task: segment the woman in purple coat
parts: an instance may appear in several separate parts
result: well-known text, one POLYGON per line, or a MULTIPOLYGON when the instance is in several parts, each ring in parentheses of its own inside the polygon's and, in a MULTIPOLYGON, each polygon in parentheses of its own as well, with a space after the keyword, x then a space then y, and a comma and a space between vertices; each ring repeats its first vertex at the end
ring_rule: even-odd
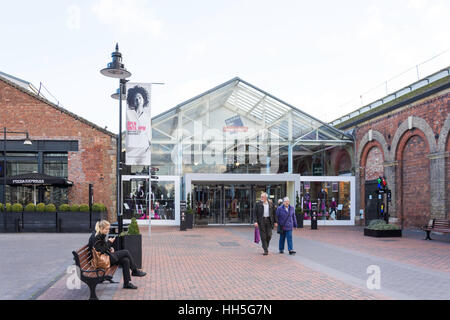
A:
POLYGON ((287 239, 289 254, 294 254, 296 253, 293 249, 292 232, 293 228, 297 228, 297 223, 294 206, 290 206, 290 202, 288 197, 284 197, 282 205, 278 207, 276 213, 279 225, 281 229, 280 237, 279 242, 279 250, 280 254, 284 253, 284 248, 286 239, 287 239))

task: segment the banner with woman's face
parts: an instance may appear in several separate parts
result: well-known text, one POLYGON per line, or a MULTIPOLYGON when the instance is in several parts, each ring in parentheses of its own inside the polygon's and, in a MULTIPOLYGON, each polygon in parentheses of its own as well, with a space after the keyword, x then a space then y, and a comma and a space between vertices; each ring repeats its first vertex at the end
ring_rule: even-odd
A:
POLYGON ((127 102, 126 123, 126 141, 125 145, 126 153, 126 165, 150 165, 151 157, 151 108, 150 104, 151 92, 151 84, 141 83, 128 83, 127 86, 126 98, 127 102))

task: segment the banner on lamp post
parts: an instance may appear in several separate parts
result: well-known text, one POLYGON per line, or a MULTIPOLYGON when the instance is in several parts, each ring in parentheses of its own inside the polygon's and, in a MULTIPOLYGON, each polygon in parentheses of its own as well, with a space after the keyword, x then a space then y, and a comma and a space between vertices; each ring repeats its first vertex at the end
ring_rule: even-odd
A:
POLYGON ((125 146, 126 152, 126 165, 150 165, 151 157, 151 84, 145 83, 128 83, 127 86, 126 98, 127 102, 126 121, 126 142, 125 146))

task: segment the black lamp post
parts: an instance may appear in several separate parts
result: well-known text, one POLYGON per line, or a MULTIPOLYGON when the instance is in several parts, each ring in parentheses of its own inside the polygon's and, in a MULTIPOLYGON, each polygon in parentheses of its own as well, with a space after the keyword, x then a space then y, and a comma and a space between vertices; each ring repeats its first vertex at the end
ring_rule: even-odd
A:
POLYGON ((4 127, 3 151, 3 181, 3 192, 4 212, 4 227, 6 232, 7 225, 6 227, 7 222, 6 215, 6 166, 7 168, 6 159, 6 137, 7 133, 16 134, 25 134, 26 136, 25 140, 24 141, 24 145, 32 145, 32 141, 29 139, 29 135, 28 132, 23 132, 7 131, 7 127, 4 127))
POLYGON ((119 104, 119 129, 117 149, 117 166, 116 170, 117 192, 117 207, 118 229, 119 235, 123 229, 122 217, 121 196, 121 161, 122 139, 122 96, 124 92, 124 88, 127 81, 125 79, 131 76, 131 73, 125 69, 124 65, 122 62, 122 56, 119 50, 118 44, 116 44, 115 52, 112 53, 112 62, 108 63, 107 68, 102 69, 100 72, 105 76, 113 78, 120 79, 119 84, 118 94, 119 104))

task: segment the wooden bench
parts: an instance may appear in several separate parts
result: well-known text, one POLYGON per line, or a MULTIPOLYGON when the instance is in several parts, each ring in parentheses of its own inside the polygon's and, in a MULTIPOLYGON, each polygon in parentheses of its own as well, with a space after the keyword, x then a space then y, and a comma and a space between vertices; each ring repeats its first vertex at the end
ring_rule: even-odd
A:
POLYGON ((92 257, 91 252, 87 244, 80 249, 72 252, 74 256, 75 263, 77 267, 77 272, 80 280, 87 284, 90 290, 90 300, 98 300, 98 298, 95 291, 97 284, 101 283, 106 280, 111 283, 115 283, 112 278, 118 267, 117 265, 111 266, 108 270, 100 269, 96 269, 91 265, 92 257))
POLYGON ((431 219, 428 224, 421 229, 427 232, 427 236, 425 240, 432 240, 430 236, 431 232, 450 233, 450 220, 440 219, 431 219))

